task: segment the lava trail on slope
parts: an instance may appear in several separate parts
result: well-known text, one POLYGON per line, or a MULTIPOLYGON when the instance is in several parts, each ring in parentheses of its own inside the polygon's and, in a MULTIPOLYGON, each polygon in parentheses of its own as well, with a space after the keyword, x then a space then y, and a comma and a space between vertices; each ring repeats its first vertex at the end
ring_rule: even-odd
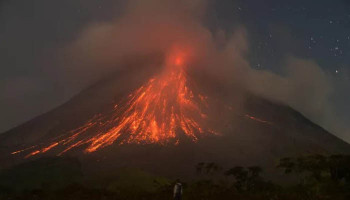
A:
POLYGON ((115 105, 110 114, 100 114, 96 115, 82 126, 63 135, 53 140, 49 143, 36 145, 32 147, 12 152, 14 154, 25 152, 29 149, 32 151, 24 157, 28 157, 47 152, 55 148, 61 148, 60 155, 74 148, 84 146, 85 152, 90 153, 114 143, 121 144, 137 143, 138 144, 148 144, 157 143, 162 145, 171 143, 176 145, 180 142, 178 133, 182 132, 193 141, 197 141, 200 136, 206 134, 218 134, 209 128, 206 122, 208 117, 205 111, 208 107, 208 97, 193 90, 194 86, 190 81, 188 77, 181 57, 177 57, 172 64, 167 64, 163 72, 155 76, 128 96, 128 100, 121 105, 115 105))

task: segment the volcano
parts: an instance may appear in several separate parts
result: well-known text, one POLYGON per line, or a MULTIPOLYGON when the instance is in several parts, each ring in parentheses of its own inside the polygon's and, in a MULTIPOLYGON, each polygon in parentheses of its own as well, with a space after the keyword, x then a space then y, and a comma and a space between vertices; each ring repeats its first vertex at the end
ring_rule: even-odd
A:
POLYGON ((176 55, 164 63, 151 61, 146 59, 132 64, 86 89, 64 104, 13 129, 0 135, 0 161, 3 167, 44 156, 78 156, 86 166, 86 170, 91 172, 96 170, 111 171, 118 167, 132 167, 143 168, 160 174, 175 175, 192 173, 194 165, 199 162, 210 161, 229 166, 258 164, 264 166, 273 165, 280 157, 319 153, 350 153, 350 145, 318 126, 290 107, 279 103, 270 101, 243 90, 238 91, 233 95, 214 80, 202 72, 199 76, 197 71, 188 69, 181 54, 176 55), (140 69, 140 65, 147 66, 140 69))

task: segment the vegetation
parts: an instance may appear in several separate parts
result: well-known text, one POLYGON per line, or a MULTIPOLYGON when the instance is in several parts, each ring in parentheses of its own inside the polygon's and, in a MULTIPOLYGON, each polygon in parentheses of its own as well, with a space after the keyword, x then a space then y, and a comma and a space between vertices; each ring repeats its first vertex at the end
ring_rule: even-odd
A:
MULTIPOLYGON (((219 200, 230 199, 253 200, 325 200, 341 200, 350 199, 350 156, 344 155, 333 155, 329 156, 319 155, 309 155, 309 156, 281 158, 276 168, 284 173, 288 183, 282 186, 267 180, 263 179, 263 169, 258 166, 235 166, 226 170, 216 163, 198 163, 195 167, 195 179, 183 183, 184 189, 183 200, 219 200)), ((115 174, 104 177, 100 177, 96 180, 87 180, 83 177, 78 159, 70 158, 47 158, 20 165, 0 173, 0 199, 103 199, 138 200, 147 199, 158 200, 172 199, 172 191, 175 181, 167 178, 156 176, 138 169, 121 169, 115 174)))

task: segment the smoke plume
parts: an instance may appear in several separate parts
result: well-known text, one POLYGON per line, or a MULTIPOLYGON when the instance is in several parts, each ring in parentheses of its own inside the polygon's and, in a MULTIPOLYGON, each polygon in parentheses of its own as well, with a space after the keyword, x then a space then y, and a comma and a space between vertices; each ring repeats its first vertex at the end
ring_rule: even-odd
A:
MULTIPOLYGON (((206 73, 222 83, 234 93, 238 87, 273 101, 279 102, 289 105, 328 130, 350 142, 350 138, 345 133, 347 129, 337 115, 331 98, 335 91, 335 83, 332 76, 323 71, 315 61, 298 58, 290 55, 281 68, 282 74, 277 74, 267 70, 258 70, 252 69, 247 56, 251 47, 248 40, 249 34, 243 24, 238 27, 232 27, 233 31, 223 29, 215 30, 208 28, 205 24, 206 11, 209 2, 200 0, 191 1, 151 0, 147 1, 136 0, 125 3, 122 13, 110 21, 96 21, 85 26, 74 40, 59 50, 59 66, 57 70, 50 70, 63 75, 62 79, 65 84, 78 90, 84 88, 108 74, 124 67, 123 59, 131 57, 135 59, 139 56, 145 56, 157 53, 165 55, 173 48, 185 49, 188 55, 188 63, 200 73, 206 73)), ((349 83, 348 79, 343 79, 349 83)))

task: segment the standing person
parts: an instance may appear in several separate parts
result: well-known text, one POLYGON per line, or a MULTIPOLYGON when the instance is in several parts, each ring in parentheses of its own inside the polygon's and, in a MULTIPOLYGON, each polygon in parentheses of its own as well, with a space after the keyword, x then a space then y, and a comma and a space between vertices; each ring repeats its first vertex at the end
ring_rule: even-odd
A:
POLYGON ((174 200, 181 200, 182 195, 183 191, 182 188, 182 184, 181 184, 179 179, 177 179, 174 187, 173 196, 174 200))

